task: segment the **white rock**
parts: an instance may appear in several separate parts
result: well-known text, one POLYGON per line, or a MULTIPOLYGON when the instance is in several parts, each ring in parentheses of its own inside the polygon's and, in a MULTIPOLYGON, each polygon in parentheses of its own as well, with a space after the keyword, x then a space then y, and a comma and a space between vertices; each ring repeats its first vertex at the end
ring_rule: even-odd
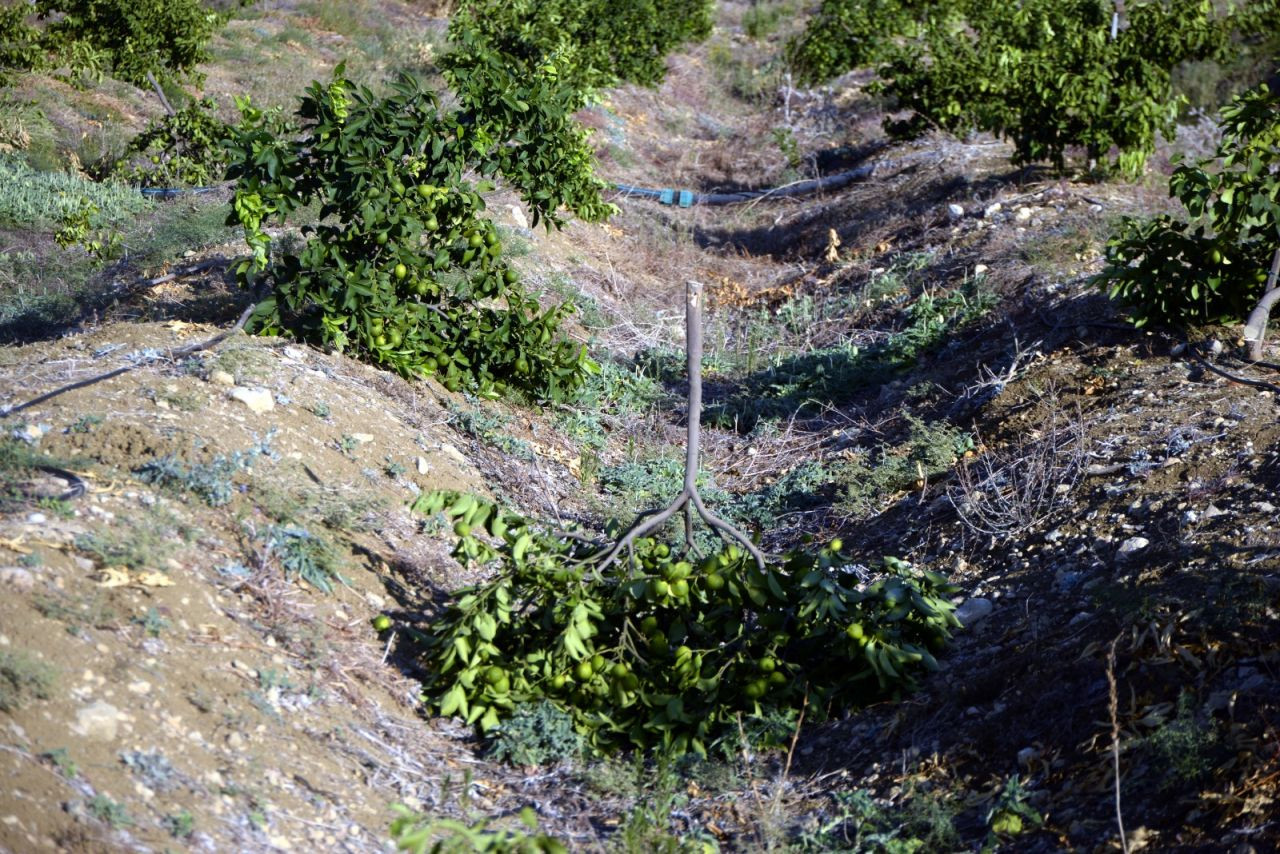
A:
POLYGON ((274 409, 275 403, 272 393, 264 388, 237 387, 229 393, 230 397, 243 403, 252 411, 256 413, 263 413, 274 409))
POLYGON ((1218 508, 1216 505, 1210 504, 1204 511, 1203 515, 1205 519, 1210 519, 1226 515, 1228 515, 1228 511, 1218 508))
POLYGON ((965 214, 965 209, 959 204, 952 203, 948 205, 948 215, 950 219, 955 220, 961 219, 965 214))
POLYGON ((1015 220, 1018 222, 1026 222, 1032 217, 1032 209, 1026 206, 1020 206, 1015 213, 1015 220))
POLYGON ((995 607, 989 599, 975 597, 967 600, 956 609, 955 615, 964 627, 970 627, 991 614, 995 607))
POLYGON ((996 202, 989 205, 984 209, 983 214, 984 218, 990 218, 1001 212, 1003 208, 1001 203, 996 202))
POLYGON ((355 433, 350 435, 353 440, 362 444, 367 444, 372 443, 375 439, 374 435, 366 433, 355 433))
POLYGON ((1270 514, 1276 513, 1276 507, 1268 501, 1258 501, 1253 504, 1254 509, 1260 512, 1270 514))
POLYGON ((973 270, 974 275, 981 275, 986 273, 989 269, 988 265, 982 264, 976 264, 973 270))
POLYGON ((416 468, 419 474, 425 475, 429 472, 430 466, 425 457, 419 456, 416 459, 416 468))
POLYGON ((27 518, 27 523, 33 525, 41 525, 47 523, 48 520, 44 513, 32 513, 27 518))
POLYGON ((522 209, 516 205, 509 205, 512 220, 519 228, 529 228, 528 221, 522 209))
POLYGON ((89 739, 99 741, 114 741, 118 735, 120 720, 120 711, 108 702, 98 700, 77 711, 76 722, 72 727, 73 731, 89 739))
POLYGON ((21 590, 31 591, 35 585, 35 577, 29 570, 19 567, 2 567, 0 571, 0 585, 6 585, 21 590))
POLYGON ((307 351, 301 348, 290 346, 285 346, 282 352, 287 357, 299 361, 305 361, 307 357, 307 351))
POLYGON ((1144 550, 1150 545, 1150 541, 1146 537, 1136 536, 1127 539, 1122 543, 1117 552, 1117 558, 1122 559, 1129 558, 1144 550))
POLYGON ((211 383, 230 387, 235 385, 235 380, 233 375, 226 371, 222 370, 214 370, 209 375, 208 379, 211 383))

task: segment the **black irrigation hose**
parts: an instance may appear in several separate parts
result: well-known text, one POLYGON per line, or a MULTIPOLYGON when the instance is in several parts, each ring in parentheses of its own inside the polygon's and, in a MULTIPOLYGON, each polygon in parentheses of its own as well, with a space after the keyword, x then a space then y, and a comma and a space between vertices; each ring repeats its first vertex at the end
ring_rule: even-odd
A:
POLYGON ((876 164, 868 164, 855 169, 821 178, 808 180, 773 188, 725 193, 701 193, 689 190, 643 188, 620 184, 613 185, 622 197, 649 198, 665 205, 673 205, 686 208, 696 205, 712 206, 738 204, 764 199, 802 196, 824 191, 838 190, 854 182, 871 176, 876 170, 876 164))
POLYGON ((218 191, 219 187, 170 188, 160 187, 144 187, 139 189, 143 196, 150 198, 173 198, 187 194, 199 195, 218 191))
POLYGON ((87 484, 81 477, 70 471, 58 467, 47 465, 35 465, 35 469, 52 475, 66 481, 69 485, 68 490, 56 498, 60 501, 68 501, 83 496, 87 491, 87 484))

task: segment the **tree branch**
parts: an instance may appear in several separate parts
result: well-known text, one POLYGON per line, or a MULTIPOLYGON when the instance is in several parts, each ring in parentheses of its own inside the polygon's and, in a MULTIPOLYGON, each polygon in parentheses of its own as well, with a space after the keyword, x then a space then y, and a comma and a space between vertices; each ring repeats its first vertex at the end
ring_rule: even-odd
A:
POLYGON ((1280 298, 1280 287, 1277 287, 1277 280, 1280 275, 1280 248, 1277 248, 1273 256, 1264 294, 1250 314, 1244 328, 1243 336, 1248 348, 1248 358, 1253 362, 1261 361, 1263 354, 1263 345, 1266 335, 1266 330, 1271 311, 1280 298))

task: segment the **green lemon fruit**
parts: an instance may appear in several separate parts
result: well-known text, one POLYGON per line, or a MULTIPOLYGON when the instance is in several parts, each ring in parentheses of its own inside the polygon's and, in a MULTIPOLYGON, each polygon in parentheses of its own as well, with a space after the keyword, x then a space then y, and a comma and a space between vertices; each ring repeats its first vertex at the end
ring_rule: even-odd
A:
POLYGON ((590 680, 594 673, 591 662, 587 661, 582 661, 577 664, 574 671, 575 677, 580 681, 586 682, 590 680))
POLYGON ((406 265, 401 262, 394 267, 394 274, 397 279, 404 279, 408 273, 408 269, 406 265))
POLYGON ((386 615, 376 615, 371 621, 373 628, 379 632, 385 631, 391 628, 393 623, 390 617, 386 615))

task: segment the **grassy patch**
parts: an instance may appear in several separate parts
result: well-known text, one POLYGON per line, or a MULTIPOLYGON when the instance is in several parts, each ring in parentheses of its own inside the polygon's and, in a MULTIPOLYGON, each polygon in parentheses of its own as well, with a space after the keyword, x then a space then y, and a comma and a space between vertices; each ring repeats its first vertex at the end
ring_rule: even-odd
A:
POLYGON ((87 200, 98 208, 101 222, 106 225, 119 224, 153 207, 136 189, 123 184, 97 183, 69 172, 40 172, 13 155, 0 155, 0 225, 29 229, 48 228, 79 208, 82 200, 87 200))
POLYGON ((11 712, 18 710, 30 699, 48 699, 56 676, 54 668, 23 651, 2 650, 0 654, 0 711, 11 712))
POLYGON ((813 412, 827 405, 841 405, 872 386, 882 384, 912 368, 921 356, 939 348, 952 333, 986 314, 996 303, 996 297, 971 283, 965 287, 937 296, 926 291, 904 310, 905 324, 882 340, 864 348, 853 344, 841 344, 777 358, 774 364, 743 378, 732 392, 707 406, 704 421, 717 426, 742 431, 753 429, 757 421, 813 412))

